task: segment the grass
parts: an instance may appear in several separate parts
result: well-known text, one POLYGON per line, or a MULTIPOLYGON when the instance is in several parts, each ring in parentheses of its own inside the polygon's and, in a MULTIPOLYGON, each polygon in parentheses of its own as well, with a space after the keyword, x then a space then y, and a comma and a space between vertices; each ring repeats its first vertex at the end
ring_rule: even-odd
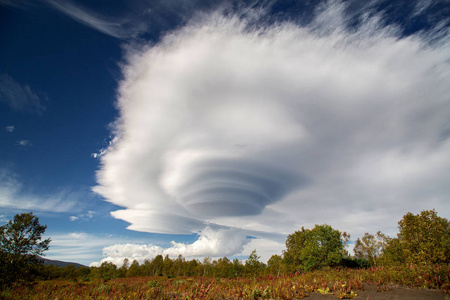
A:
POLYGON ((170 278, 164 277, 134 277, 113 279, 106 282, 102 280, 78 281, 56 280, 17 284, 11 288, 1 291, 0 299, 155 299, 159 300, 173 299, 301 299, 312 293, 330 294, 341 299, 348 299, 353 298, 363 289, 365 283, 375 284, 380 291, 385 290, 394 285, 415 288, 422 288, 439 289, 445 291, 447 297, 450 292, 450 265, 436 265, 432 266, 384 267, 375 267, 367 269, 328 269, 300 274, 286 275, 277 277, 270 274, 260 278, 241 278, 229 279, 225 278, 185 277, 170 278))

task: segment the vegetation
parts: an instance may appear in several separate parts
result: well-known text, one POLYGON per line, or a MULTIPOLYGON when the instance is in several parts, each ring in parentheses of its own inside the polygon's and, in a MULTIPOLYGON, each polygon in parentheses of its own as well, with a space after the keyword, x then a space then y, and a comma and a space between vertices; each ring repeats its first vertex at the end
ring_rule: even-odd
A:
POLYGON ((297 231, 287 237, 286 244, 286 250, 284 253, 285 264, 291 267, 291 271, 307 271, 329 266, 334 267, 341 265, 342 260, 348 255, 345 250, 345 246, 351 236, 344 232, 342 233, 328 225, 316 225, 312 230, 303 228, 299 231, 297 231))
POLYGON ((72 265, 61 268, 51 265, 45 266, 33 263, 37 255, 48 249, 49 239, 41 242, 41 236, 45 229, 31 213, 19 215, 1 228, 2 254, 2 274, 8 274, 9 285, 3 284, 0 299, 166 299, 299 299, 311 293, 332 294, 342 299, 353 298, 367 284, 375 284, 380 291, 395 285, 411 287, 440 289, 450 294, 450 228, 448 219, 439 217, 433 209, 415 215, 408 213, 399 221, 399 232, 396 238, 391 238, 378 231, 375 235, 367 233, 355 243, 354 256, 350 256, 345 249, 350 236, 327 225, 317 225, 311 229, 302 228, 287 237, 284 255, 273 255, 266 264, 259 261, 260 257, 255 249, 245 262, 225 257, 214 260, 208 257, 201 260, 187 260, 181 255, 174 259, 160 255, 141 263, 125 259, 121 267, 109 262, 103 262, 100 266, 76 268, 72 265), (11 270, 12 263, 27 261, 15 274, 11 270), (32 273, 39 282, 28 283, 17 278, 30 280, 34 278, 21 275, 32 273))
POLYGON ((371 234, 367 233, 360 239, 358 238, 356 241, 354 248, 355 257, 357 258, 364 259, 368 261, 369 265, 379 265, 380 261, 379 262, 380 258, 383 254, 389 238, 379 231, 375 236, 371 234))
POLYGON ((300 274, 282 275, 277 277, 269 274, 254 278, 243 277, 235 278, 193 277, 183 277, 169 278, 165 276, 134 277, 120 278, 105 281, 100 279, 85 281, 51 280, 19 285, 3 290, 0 295, 0 299, 154 299, 158 300, 177 299, 300 299, 312 293, 332 294, 335 298, 346 299, 354 298, 370 284, 376 285, 378 291, 384 291, 396 286, 440 289, 450 293, 450 265, 419 265, 417 266, 385 267, 373 267, 366 269, 353 269, 341 268, 317 270, 300 274))
POLYGON ((435 211, 423 211, 417 215, 410 213, 406 214, 399 223, 399 232, 398 237, 399 243, 398 247, 401 249, 400 258, 399 260, 408 263, 422 264, 433 263, 450 263, 450 223, 447 219, 439 217, 435 211))
POLYGON ((15 281, 29 279, 33 277, 36 265, 41 263, 37 255, 42 255, 44 251, 48 250, 51 239, 42 240, 42 235, 46 231, 46 226, 40 225, 38 217, 34 216, 32 212, 15 215, 13 220, 0 227, 0 274, 3 274, 0 278, 0 287, 15 281))

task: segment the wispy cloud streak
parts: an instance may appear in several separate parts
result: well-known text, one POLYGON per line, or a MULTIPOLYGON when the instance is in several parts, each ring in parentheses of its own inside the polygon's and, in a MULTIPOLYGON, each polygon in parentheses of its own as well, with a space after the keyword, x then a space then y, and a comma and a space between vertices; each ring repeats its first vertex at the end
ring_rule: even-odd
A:
POLYGON ((22 85, 15 81, 12 77, 7 74, 0 74, 0 102, 3 102, 9 105, 12 110, 21 112, 41 114, 45 111, 45 107, 35 92, 27 85, 22 85))
POLYGON ((76 210, 77 198, 74 194, 69 191, 65 190, 52 194, 41 196, 29 194, 24 192, 23 184, 20 181, 17 175, 5 169, 0 169, 0 208, 7 209, 11 209, 28 210, 44 212, 66 212, 76 210))
POLYGON ((55 9, 60 12, 89 27, 116 38, 123 39, 127 39, 136 37, 147 29, 145 26, 134 24, 130 21, 124 18, 120 19, 109 18, 101 15, 84 7, 79 4, 76 4, 68 0, 46 0, 47 3, 55 9))

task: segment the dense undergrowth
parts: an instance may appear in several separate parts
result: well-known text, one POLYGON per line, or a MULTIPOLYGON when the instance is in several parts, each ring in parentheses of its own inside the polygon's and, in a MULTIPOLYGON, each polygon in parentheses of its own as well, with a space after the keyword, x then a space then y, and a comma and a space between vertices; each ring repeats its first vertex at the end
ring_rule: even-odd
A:
POLYGON ((277 276, 269 275, 255 278, 247 277, 233 278, 184 277, 168 278, 164 276, 119 278, 110 280, 57 280, 17 283, 1 292, 0 299, 168 299, 301 299, 313 293, 333 294, 336 298, 347 299, 355 297, 364 288, 365 284, 375 284, 380 291, 387 290, 394 286, 437 289, 450 293, 450 265, 427 265, 421 266, 411 265, 407 267, 374 267, 367 269, 348 269, 344 268, 326 269, 297 274, 277 276))

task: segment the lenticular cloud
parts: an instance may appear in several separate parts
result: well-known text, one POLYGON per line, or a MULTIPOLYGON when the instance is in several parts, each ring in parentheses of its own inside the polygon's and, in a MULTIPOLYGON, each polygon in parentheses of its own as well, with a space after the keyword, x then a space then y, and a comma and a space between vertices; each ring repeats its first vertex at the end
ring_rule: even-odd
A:
POLYGON ((325 9, 308 28, 287 23, 259 28, 251 27, 243 20, 218 14, 202 19, 168 35, 158 44, 138 49, 130 49, 118 95, 119 118, 115 124, 116 139, 101 158, 101 167, 98 173, 98 185, 94 189, 108 201, 125 208, 113 213, 115 217, 130 222, 130 229, 164 233, 198 233, 208 224, 245 229, 255 235, 271 232, 290 233, 298 226, 326 222, 356 234, 377 229, 374 224, 392 226, 407 210, 433 208, 439 211, 450 211, 445 198, 449 191, 450 116, 449 43, 445 38, 432 46, 424 36, 398 37, 395 29, 379 27, 376 20, 366 20, 358 29, 346 30, 338 4, 325 9))

